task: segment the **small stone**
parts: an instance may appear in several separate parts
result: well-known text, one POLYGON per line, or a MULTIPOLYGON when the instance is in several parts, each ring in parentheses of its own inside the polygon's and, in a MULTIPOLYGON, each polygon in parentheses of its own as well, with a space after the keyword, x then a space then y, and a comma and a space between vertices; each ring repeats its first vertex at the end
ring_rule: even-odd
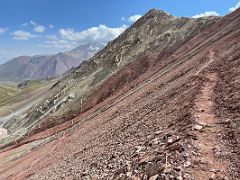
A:
POLYGON ((184 167, 187 168, 191 166, 191 162, 189 161, 188 161, 184 163, 184 167))
POLYGON ((136 146, 136 152, 138 153, 144 149, 146 148, 143 146, 136 146))
POLYGON ((160 139, 158 138, 156 138, 152 140, 154 145, 157 145, 160 141, 160 139))
POLYGON ((209 178, 209 180, 215 180, 216 178, 216 176, 214 172, 209 178))
POLYGON ((167 147, 167 150, 172 151, 176 151, 183 152, 184 150, 184 148, 182 144, 176 143, 177 144, 173 144, 167 147))
POLYGON ((132 176, 131 179, 134 180, 140 180, 140 178, 136 176, 132 176))
POLYGON ((121 168, 120 168, 117 170, 116 171, 117 174, 124 174, 126 170, 126 169, 127 168, 123 167, 121 168))
POLYGON ((148 134, 147 139, 152 139, 154 136, 153 135, 149 135, 148 134))
POLYGON ((198 130, 199 131, 203 129, 203 126, 201 125, 196 124, 193 128, 195 129, 193 130, 198 130))
POLYGON ((164 168, 165 167, 160 166, 162 165, 158 163, 156 164, 152 165, 154 164, 148 164, 146 167, 145 171, 148 178, 149 178, 153 176, 157 175, 163 172, 164 168))
POLYGON ((126 174, 129 178, 132 174, 132 172, 127 172, 126 174))
POLYGON ((158 135, 162 133, 162 131, 157 131, 156 130, 155 135, 158 135))
POLYGON ((181 167, 179 165, 178 167, 174 167, 173 169, 179 172, 180 170, 181 172, 181 167))
POLYGON ((158 174, 153 176, 152 176, 148 179, 151 180, 157 180, 158 176, 158 174))
POLYGON ((172 169, 171 165, 167 164, 166 164, 164 168, 164 171, 162 171, 166 174, 170 173, 172 169))
POLYGON ((183 177, 182 176, 178 176, 177 179, 178 180, 183 180, 183 177))
POLYGON ((74 179, 73 176, 69 176, 64 179, 66 180, 73 180, 74 179))
POLYGON ((215 169, 211 169, 210 172, 214 172, 215 174, 216 170, 215 169))
MULTIPOLYGON (((120 180, 124 180, 127 179, 127 175, 126 175, 122 173, 119 175, 120 179, 120 180)), ((107 175, 107 174, 106 173, 106 175, 107 175)))
POLYGON ((92 175, 91 178, 91 180, 98 180, 98 176, 96 175, 92 175))
POLYGON ((221 152, 222 150, 222 148, 220 146, 216 145, 213 150, 215 151, 213 152, 221 152))
POLYGON ((184 179, 192 179, 191 175, 187 173, 184 173, 184 179))
POLYGON ((192 135, 192 139, 194 140, 198 140, 198 137, 196 135, 192 135))
POLYGON ((145 154, 139 162, 139 165, 144 164, 152 160, 154 157, 146 155, 145 154))
POLYGON ((173 141, 172 137, 171 139, 170 137, 167 142, 169 144, 171 144, 173 141))

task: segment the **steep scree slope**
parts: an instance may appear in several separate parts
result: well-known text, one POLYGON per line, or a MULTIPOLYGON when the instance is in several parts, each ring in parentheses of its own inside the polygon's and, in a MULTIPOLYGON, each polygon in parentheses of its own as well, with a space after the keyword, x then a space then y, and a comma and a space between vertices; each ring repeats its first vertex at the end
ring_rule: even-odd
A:
MULTIPOLYGON (((172 53, 182 45, 197 34, 206 27, 220 19, 215 17, 195 19, 183 18, 177 18, 162 11, 155 10, 151 10, 123 33, 119 37, 109 44, 86 63, 77 68, 73 73, 60 81, 52 90, 52 96, 44 100, 42 104, 30 111, 25 119, 21 120, 22 127, 17 126, 21 135, 31 129, 35 129, 32 131, 40 131, 48 126, 50 127, 72 118, 72 113, 77 114, 92 107, 123 87, 128 82, 132 81, 145 72, 151 66, 155 58, 159 55, 159 59, 166 57, 172 53), (44 117, 57 116, 54 120, 44 117), (105 81, 112 76, 114 80, 105 81), (65 115, 71 114, 70 117, 65 115), (115 73, 120 71, 122 73, 115 73), (124 66, 128 64, 130 66, 124 66)), ((7 127, 12 132, 16 130, 14 125, 7 127)))
MULTIPOLYGON (((239 157, 239 133, 240 104, 237 100, 239 96, 240 58, 240 8, 238 10, 223 18, 198 19, 194 20, 183 18, 179 19, 159 11, 151 11, 102 51, 92 58, 90 62, 81 66, 77 70, 53 87, 52 92, 55 99, 45 100, 44 109, 37 107, 41 114, 35 114, 35 109, 27 116, 31 118, 31 113, 38 117, 49 115, 52 110, 50 103, 61 106, 55 109, 52 115, 61 115, 60 111, 65 112, 63 109, 72 108, 72 116, 44 118, 34 127, 35 131, 12 146, 4 149, 0 154, 0 173, 4 179, 149 179, 236 179, 240 176, 239 157), (150 30, 139 38, 141 45, 129 46, 130 51, 124 57, 113 53, 124 45, 119 45, 124 40, 124 36, 140 34, 141 25, 148 25, 152 23, 156 30, 155 39, 151 36, 150 30), (182 30, 173 40, 162 42, 158 31, 165 27, 157 26, 158 23, 185 21, 187 22, 177 30, 182 30), (112 70, 106 73, 100 72, 106 66, 112 70), (188 27, 192 24, 191 28, 184 32, 181 27, 188 27), (152 41, 162 43, 162 45, 155 45, 152 41), (82 111, 79 115, 73 107, 82 111), (138 27, 136 31, 130 32, 134 27, 138 27), (193 33, 188 32, 198 26, 193 33), (147 50, 146 41, 151 48, 147 50), (105 52, 107 58, 101 59, 105 52), (96 80, 101 75, 105 77, 96 80), (205 143, 211 147, 205 148, 205 143), (141 42, 141 38, 146 40, 141 42)), ((24 119, 26 128, 35 123, 36 118, 24 119)), ((124 52, 124 47, 120 52, 124 52)))

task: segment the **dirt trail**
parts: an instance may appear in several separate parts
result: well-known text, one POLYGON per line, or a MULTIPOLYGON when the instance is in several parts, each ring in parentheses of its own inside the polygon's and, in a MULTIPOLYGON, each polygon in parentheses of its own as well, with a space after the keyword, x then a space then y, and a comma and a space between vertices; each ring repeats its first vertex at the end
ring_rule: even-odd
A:
POLYGON ((204 84, 202 89, 197 97, 195 101, 195 105, 194 116, 196 120, 196 124, 194 128, 196 131, 197 139, 195 143, 196 147, 199 151, 199 155, 196 160, 200 165, 195 170, 193 176, 198 180, 204 180, 222 178, 226 176, 228 168, 228 162, 224 161, 221 159, 216 157, 216 152, 220 152, 222 148, 220 139, 217 135, 222 132, 222 127, 218 124, 218 120, 215 115, 213 111, 214 101, 214 88, 217 82, 217 74, 212 73, 206 75, 207 80, 204 84))
POLYGON ((210 49, 209 52, 208 57, 209 61, 206 61, 208 62, 201 67, 199 69, 196 74, 197 75, 200 73, 211 64, 214 60, 214 56, 215 54, 213 49, 210 49))

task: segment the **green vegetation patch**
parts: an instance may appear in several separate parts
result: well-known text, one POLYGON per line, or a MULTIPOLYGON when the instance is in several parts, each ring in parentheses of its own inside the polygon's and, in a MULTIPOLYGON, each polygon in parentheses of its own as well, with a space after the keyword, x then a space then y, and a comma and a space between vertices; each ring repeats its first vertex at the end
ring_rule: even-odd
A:
POLYGON ((0 84, 0 107, 6 105, 10 103, 15 103, 19 101, 25 97, 29 95, 29 93, 30 93, 35 90, 45 86, 49 83, 48 81, 32 80, 34 81, 29 81, 28 85, 24 87, 20 88, 17 87, 17 85, 8 85, 1 83, 0 84))
POLYGON ((19 93, 20 93, 20 90, 18 88, 5 85, 1 85, 0 83, 0 105, 4 102, 10 97, 14 96, 19 93))

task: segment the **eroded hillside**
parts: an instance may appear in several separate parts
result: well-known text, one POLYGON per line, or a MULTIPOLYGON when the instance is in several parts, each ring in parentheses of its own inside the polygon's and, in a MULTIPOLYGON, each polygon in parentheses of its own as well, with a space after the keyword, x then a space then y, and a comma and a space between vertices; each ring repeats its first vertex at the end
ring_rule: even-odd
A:
POLYGON ((70 75, 56 84, 51 91, 52 95, 45 99, 43 103, 30 111, 26 118, 22 119, 23 125, 17 132, 14 124, 6 126, 10 131, 9 137, 2 140, 2 147, 0 169, 3 178, 10 179, 144 179, 238 179, 240 173, 239 160, 239 130, 240 106, 239 102, 240 52, 240 9, 225 17, 219 18, 210 17, 197 19, 177 18, 158 10, 151 10, 115 40, 91 59, 89 63, 85 63, 70 75))
POLYGON ((181 18, 177 18, 162 11, 155 10, 151 10, 128 29, 115 40, 107 45, 107 47, 94 56, 88 63, 84 63, 71 74, 61 81, 52 89, 50 97, 46 99, 38 107, 31 110, 26 118, 20 120, 23 125, 21 128, 15 125, 5 126, 12 132, 19 130, 18 134, 26 134, 29 130, 38 132, 39 127, 42 129, 46 128, 46 124, 48 128, 61 123, 72 118, 73 114, 77 114, 94 106, 105 99, 109 96, 123 87, 123 85, 132 81, 145 72, 152 64, 152 60, 157 56, 162 56, 158 58, 163 58, 169 55, 194 36, 210 24, 214 23, 218 18, 214 17, 197 19, 181 18), (112 76, 117 78, 117 80, 105 80, 112 76), (50 116, 54 116, 56 118, 48 118, 50 116), (44 121, 52 121, 46 123, 44 121), (129 63, 131 64, 125 67, 129 63), (151 58, 146 57, 151 56, 151 58))

